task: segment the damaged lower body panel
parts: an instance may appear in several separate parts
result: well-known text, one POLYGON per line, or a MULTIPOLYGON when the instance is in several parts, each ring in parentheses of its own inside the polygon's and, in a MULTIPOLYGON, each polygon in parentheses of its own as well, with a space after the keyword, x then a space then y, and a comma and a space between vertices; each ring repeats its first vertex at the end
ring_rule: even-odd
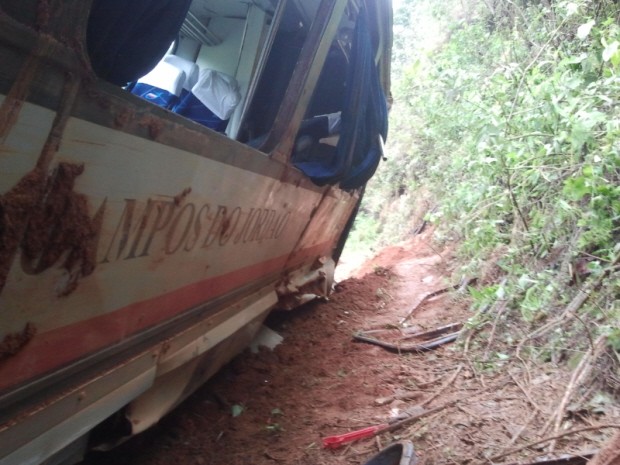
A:
POLYGON ((277 292, 279 300, 278 308, 290 310, 317 298, 328 298, 334 284, 335 263, 333 259, 326 257, 322 257, 306 268, 299 269, 283 278, 277 287, 277 292))

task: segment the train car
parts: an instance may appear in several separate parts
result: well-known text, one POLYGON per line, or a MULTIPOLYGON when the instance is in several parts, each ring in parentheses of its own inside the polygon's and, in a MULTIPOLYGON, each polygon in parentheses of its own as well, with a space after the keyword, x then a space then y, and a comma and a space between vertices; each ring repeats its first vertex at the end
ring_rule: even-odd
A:
POLYGON ((88 446, 108 446, 147 429, 194 391, 254 338, 267 314, 275 307, 290 309, 330 291, 334 269, 365 184, 378 165, 386 137, 392 14, 389 0, 7 0, 0 0, 0 399, 0 465, 70 464, 79 461, 88 446))

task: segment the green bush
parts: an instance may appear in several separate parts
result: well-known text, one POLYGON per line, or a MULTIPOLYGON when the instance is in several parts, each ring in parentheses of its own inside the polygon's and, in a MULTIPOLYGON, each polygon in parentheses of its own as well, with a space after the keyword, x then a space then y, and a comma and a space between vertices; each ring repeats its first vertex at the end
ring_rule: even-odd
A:
MULTIPOLYGON (((406 238, 413 230, 407 219, 415 216, 416 198, 427 203, 427 219, 435 223, 438 238, 459 240, 459 256, 469 274, 497 257, 497 250, 505 250, 501 259, 511 301, 510 306, 525 324, 537 325, 569 302, 584 282, 609 269, 620 251, 620 46, 619 7, 614 1, 457 1, 407 0, 395 14, 394 92, 388 158, 367 190, 361 223, 356 226, 356 234, 383 244, 406 238), (524 287, 524 274, 532 281, 524 287)), ((581 310, 585 312, 618 307, 618 278, 607 280, 581 310)), ((619 323, 617 310, 596 321, 595 332, 607 331, 616 342, 619 323)))

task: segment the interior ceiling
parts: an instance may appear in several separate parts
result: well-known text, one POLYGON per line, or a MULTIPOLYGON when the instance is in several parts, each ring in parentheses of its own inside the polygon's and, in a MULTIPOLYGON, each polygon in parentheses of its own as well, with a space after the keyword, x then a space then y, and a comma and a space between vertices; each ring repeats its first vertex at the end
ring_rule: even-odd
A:
MULTIPOLYGON (((278 0, 193 0, 190 10, 200 21, 205 22, 214 17, 245 18, 248 10, 249 5, 254 5, 269 13, 273 13, 278 3, 278 0)), ((298 13, 307 21, 315 14, 321 0, 288 0, 289 6, 294 6, 298 13)))
POLYGON ((212 19, 221 18, 238 19, 242 20, 246 18, 249 7, 253 5, 267 12, 269 16, 273 16, 279 1, 286 1, 286 9, 280 24, 280 29, 287 31, 308 30, 322 0, 194 0, 191 5, 187 20, 182 31, 186 35, 195 39, 201 43, 209 45, 216 45, 221 42, 221 37, 214 33, 210 25, 212 19))
POLYGON ((210 18, 217 17, 240 18, 245 18, 250 4, 253 4, 267 11, 273 11, 274 7, 271 0, 193 0, 190 11, 202 21, 207 22, 210 18))

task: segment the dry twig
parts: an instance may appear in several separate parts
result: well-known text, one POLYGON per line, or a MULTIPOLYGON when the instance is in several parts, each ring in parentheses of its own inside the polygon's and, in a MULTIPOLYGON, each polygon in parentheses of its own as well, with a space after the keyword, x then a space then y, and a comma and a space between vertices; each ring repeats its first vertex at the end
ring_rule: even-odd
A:
POLYGON ((442 294, 459 288, 459 284, 439 289, 435 291, 429 292, 423 295, 408 313, 408 314, 399 321, 399 325, 403 325, 413 314, 423 303, 430 299, 434 297, 442 294))
POLYGON ((513 446, 525 431, 530 424, 536 417, 539 413, 535 411, 530 416, 519 430, 514 434, 509 443, 509 446, 513 446))
POLYGON ((620 424, 614 423, 602 424, 579 428, 571 430, 535 441, 519 447, 513 448, 491 457, 488 460, 493 463, 499 459, 527 449, 540 444, 559 439, 563 437, 588 431, 612 428, 620 429, 620 424))
MULTIPOLYGON (((483 327, 488 323, 486 321, 478 326, 473 328, 469 328, 461 331, 461 336, 465 335, 466 337, 463 350, 463 354, 467 356, 469 350, 470 342, 474 335, 481 331, 483 327)), ((501 301, 497 300, 490 306, 485 304, 477 313, 476 318, 489 312, 493 312, 496 306, 501 301)), ((502 287, 506 284, 508 278, 504 278, 501 282, 499 286, 502 287)))
POLYGON ((532 398, 528 390, 525 389, 518 381, 513 374, 509 371, 508 372, 509 376, 511 377, 514 383, 523 393, 528 401, 536 410, 544 415, 548 414, 532 399, 532 398))
POLYGON ((438 391, 437 391, 427 399, 420 403, 421 406, 427 405, 435 399, 445 391, 445 389, 453 383, 463 368, 463 364, 459 364, 457 368, 453 374, 447 382, 442 385, 438 391))
MULTIPOLYGON (((568 404, 574 393, 580 385, 583 379, 587 378, 591 370, 593 365, 600 355, 605 346, 607 338, 605 335, 601 335, 594 344, 582 358, 573 373, 559 405, 554 413, 545 425, 543 429, 544 434, 552 423, 554 426, 553 432, 558 433, 565 415, 565 411, 568 404)), ((554 450, 555 441, 552 441, 549 448, 550 452, 554 450)))
POLYGON ((580 289, 577 294, 565 308, 560 316, 537 329, 519 342, 516 349, 516 356, 520 359, 520 352, 526 342, 535 338, 542 336, 562 323, 568 318, 575 315, 576 313, 587 300, 593 291, 599 287, 606 276, 616 270, 616 266, 620 261, 620 254, 618 254, 606 269, 594 279, 593 279, 580 289))
POLYGON ((461 400, 457 398, 447 402, 437 407, 427 410, 425 410, 419 414, 413 415, 402 420, 398 421, 377 432, 382 433, 391 432, 397 430, 414 422, 420 419, 434 414, 454 405, 461 400))
POLYGON ((497 325, 500 319, 507 307, 508 300, 502 299, 504 300, 498 300, 499 304, 499 308, 495 317, 493 323, 491 331, 486 348, 483 355, 483 360, 488 361, 489 356, 492 345, 494 341, 497 325))

